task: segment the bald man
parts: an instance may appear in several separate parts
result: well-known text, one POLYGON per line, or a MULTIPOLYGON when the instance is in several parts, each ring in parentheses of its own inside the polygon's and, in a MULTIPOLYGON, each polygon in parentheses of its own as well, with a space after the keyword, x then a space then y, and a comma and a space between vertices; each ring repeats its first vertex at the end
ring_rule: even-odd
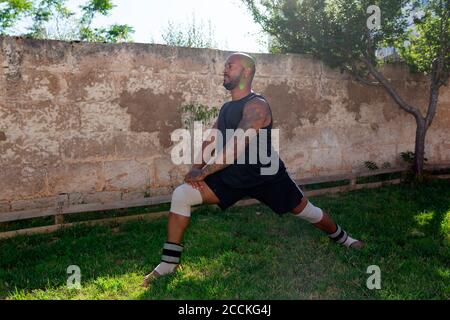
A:
MULTIPOLYGON (((261 174, 261 169, 267 168, 267 164, 263 164, 260 159, 255 163, 250 162, 248 156, 250 139, 245 139, 245 145, 239 145, 234 138, 226 140, 222 149, 217 154, 216 159, 223 159, 224 161, 204 161, 203 152, 212 141, 204 141, 202 145, 201 164, 194 164, 185 177, 185 182, 174 190, 168 219, 167 234, 167 240, 163 247, 161 262, 152 272, 145 277, 143 285, 145 288, 154 278, 167 274, 173 273, 179 265, 183 249, 182 242, 183 236, 190 220, 191 206, 202 204, 217 204, 223 211, 244 197, 254 198, 266 205, 279 215, 290 213, 297 217, 310 223, 327 234, 331 240, 346 247, 359 249, 364 246, 363 242, 352 238, 323 211, 308 200, 287 172, 284 163, 277 157, 278 169, 272 174, 261 174), (234 162, 225 161, 226 157, 227 150, 233 150, 234 162), (245 152, 245 163, 235 161, 245 152)), ((227 129, 241 129, 245 132, 254 132, 253 137, 260 138, 260 134, 266 129, 267 145, 271 146, 271 131, 273 122, 271 110, 267 101, 263 96, 252 91, 252 82, 256 71, 254 58, 244 53, 234 53, 228 57, 225 64, 223 85, 231 94, 232 100, 223 105, 213 128, 219 130, 225 138, 227 129)))

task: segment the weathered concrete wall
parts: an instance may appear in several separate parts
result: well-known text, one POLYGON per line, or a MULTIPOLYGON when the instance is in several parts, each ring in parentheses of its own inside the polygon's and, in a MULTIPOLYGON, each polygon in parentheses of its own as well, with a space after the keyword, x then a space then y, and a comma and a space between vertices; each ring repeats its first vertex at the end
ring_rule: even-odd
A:
MULTIPOLYGON (((222 85, 223 64, 229 52, 139 44, 103 44, 26 40, 18 38, 0 38, 0 212, 54 205, 58 195, 64 193, 70 203, 85 203, 126 199, 148 195, 166 194, 182 180, 187 167, 173 165, 170 159, 170 132, 183 126, 179 109, 183 104, 196 103, 219 107, 230 98, 222 85)), ((363 161, 389 162, 393 165, 399 164, 399 153, 414 148, 415 123, 413 117, 399 109, 383 90, 361 86, 319 62, 303 56, 256 54, 257 68, 254 90, 262 93, 268 98, 273 111, 275 127, 281 129, 281 156, 293 176, 303 177, 344 173, 361 169, 363 161)), ((450 89, 442 88, 436 117, 428 133, 426 155, 431 163, 450 162, 450 89)), ((417 106, 425 107, 428 99, 425 79, 410 75, 403 67, 391 68, 385 71, 406 100, 417 106)))

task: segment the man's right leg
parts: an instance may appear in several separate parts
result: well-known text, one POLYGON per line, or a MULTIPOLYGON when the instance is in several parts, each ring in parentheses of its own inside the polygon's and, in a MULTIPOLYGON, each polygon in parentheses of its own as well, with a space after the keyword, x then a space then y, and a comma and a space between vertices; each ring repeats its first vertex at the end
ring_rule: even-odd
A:
POLYGON ((145 278, 142 286, 146 287, 155 277, 174 272, 178 266, 183 248, 181 244, 185 231, 190 221, 191 206, 199 204, 219 204, 219 199, 204 181, 196 182, 196 189, 189 184, 185 183, 177 187, 174 191, 172 197, 171 208, 169 213, 167 229, 167 241, 164 245, 161 263, 149 274, 145 278))
POLYGON ((169 214, 167 229, 167 241, 174 243, 181 243, 183 238, 184 233, 190 221, 190 206, 202 203, 203 204, 219 204, 219 199, 204 181, 197 182, 200 187, 193 188, 190 184, 185 183, 176 188, 172 197, 171 210, 169 214), (183 200, 184 197, 191 197, 192 199, 183 200), (175 194, 176 192, 180 195, 175 194))

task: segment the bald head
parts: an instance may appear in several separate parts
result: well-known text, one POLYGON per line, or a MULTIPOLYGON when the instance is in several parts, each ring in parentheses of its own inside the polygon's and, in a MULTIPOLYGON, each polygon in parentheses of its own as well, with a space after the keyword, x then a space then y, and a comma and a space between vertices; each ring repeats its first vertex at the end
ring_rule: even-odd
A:
POLYGON ((239 63, 244 69, 248 69, 251 71, 252 79, 254 75, 256 70, 255 64, 256 65, 254 58, 247 54, 245 53, 237 52, 230 55, 227 60, 229 59, 233 59, 239 63))
POLYGON ((227 59, 225 64, 224 77, 224 85, 228 90, 232 90, 236 86, 239 84, 240 87, 245 86, 251 86, 252 81, 254 77, 256 69, 255 64, 255 59, 246 53, 237 52, 230 55, 227 59))

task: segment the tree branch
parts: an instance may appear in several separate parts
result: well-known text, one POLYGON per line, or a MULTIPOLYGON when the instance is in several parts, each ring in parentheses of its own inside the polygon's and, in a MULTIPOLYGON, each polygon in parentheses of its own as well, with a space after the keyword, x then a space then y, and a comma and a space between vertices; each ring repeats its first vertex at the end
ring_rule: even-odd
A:
POLYGON ((344 66, 344 69, 352 76, 358 81, 366 85, 371 86, 379 87, 381 86, 380 82, 374 82, 369 80, 362 77, 355 71, 353 69, 346 66, 344 66))
POLYGON ((369 86, 377 87, 381 86, 381 82, 371 81, 359 75, 354 64, 353 63, 351 68, 350 68, 347 66, 343 66, 345 70, 347 70, 348 73, 358 81, 369 86))
POLYGON ((390 82, 379 72, 376 69, 366 57, 361 57, 362 60, 368 68, 370 73, 378 80, 388 93, 401 108, 407 112, 411 114, 417 119, 424 119, 420 111, 420 110, 408 104, 397 92, 390 82))

